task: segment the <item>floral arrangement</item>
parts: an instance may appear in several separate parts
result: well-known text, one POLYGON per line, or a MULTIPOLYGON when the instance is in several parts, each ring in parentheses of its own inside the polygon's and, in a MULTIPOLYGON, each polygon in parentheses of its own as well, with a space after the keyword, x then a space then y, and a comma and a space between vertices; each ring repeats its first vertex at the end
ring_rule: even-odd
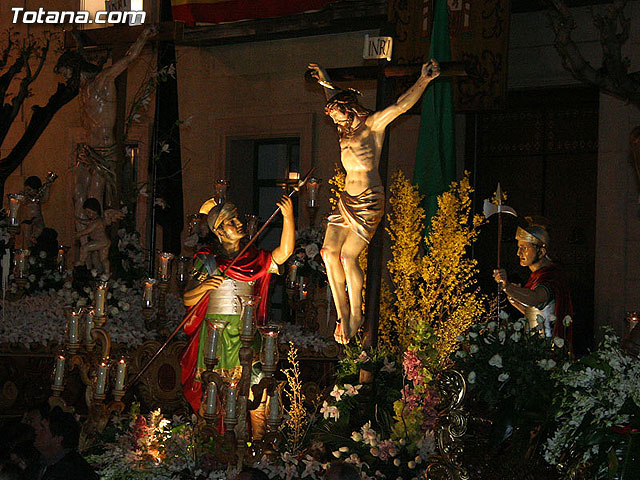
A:
POLYGON ((282 344, 292 343, 299 348, 306 349, 316 352, 322 352, 330 343, 316 331, 311 331, 305 330, 299 325, 286 323, 283 328, 278 338, 279 343, 282 344))
POLYGON ((481 216, 471 214, 471 187, 467 175, 459 182, 453 182, 449 190, 438 197, 438 212, 432 219, 431 228, 425 240, 426 254, 419 254, 419 244, 423 229, 424 211, 420 206, 422 199, 415 186, 411 185, 402 172, 397 172, 391 185, 390 211, 387 231, 392 239, 392 258, 388 264, 392 285, 384 288, 382 296, 380 333, 384 343, 397 351, 407 351, 414 338, 424 338, 424 323, 428 325, 437 340, 435 362, 446 363, 457 346, 457 337, 464 333, 474 321, 480 320, 486 309, 485 300, 477 285, 477 262, 467 256, 468 249, 477 238, 480 226, 485 222, 481 216))
POLYGON ((110 424, 109 431, 103 435, 103 442, 86 455, 87 459, 96 469, 102 480, 200 479, 227 479, 226 464, 222 463, 216 454, 217 444, 200 440, 194 417, 189 421, 176 416, 171 420, 164 418, 159 409, 145 416, 141 415, 137 403, 133 405, 128 417, 117 418, 110 424))
POLYGON ((588 470, 592 478, 637 478, 640 471, 640 448, 638 443, 640 436, 640 361, 625 354, 615 336, 607 331, 600 349, 572 364, 564 364, 561 369, 556 369, 552 375, 556 382, 554 399, 556 428, 543 445, 544 459, 551 464, 562 467, 566 478, 571 478, 580 470, 588 470))
POLYGON ((296 231, 296 241, 294 253, 288 262, 289 268, 288 284, 298 283, 301 277, 311 278, 316 285, 321 286, 325 284, 327 280, 326 271, 320 252, 324 238, 324 231, 314 228, 309 228, 296 231), (295 266, 295 275, 291 275, 292 270, 292 266, 295 266))
POLYGON ((537 329, 530 329, 527 320, 522 318, 512 322, 503 310, 498 318, 494 317, 471 326, 466 335, 459 337, 464 346, 455 353, 456 363, 465 373, 473 400, 484 405, 485 413, 494 421, 495 442, 500 442, 516 434, 517 440, 528 444, 531 431, 542 429, 535 438, 536 442, 550 429, 552 396, 554 391, 554 380, 551 374, 560 366, 568 364, 570 356, 562 338, 545 338, 543 329, 544 319, 539 316, 537 329))

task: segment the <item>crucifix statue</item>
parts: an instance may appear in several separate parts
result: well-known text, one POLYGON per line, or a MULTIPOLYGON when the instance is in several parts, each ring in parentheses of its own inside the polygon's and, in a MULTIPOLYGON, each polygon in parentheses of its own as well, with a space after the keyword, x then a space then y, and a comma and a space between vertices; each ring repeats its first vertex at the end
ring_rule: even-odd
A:
POLYGON ((317 64, 309 64, 311 75, 324 87, 327 100, 325 112, 335 123, 338 130, 342 165, 346 172, 345 187, 341 192, 337 208, 330 217, 321 253, 325 263, 329 282, 338 314, 334 337, 338 343, 347 344, 363 323, 362 300, 363 274, 358 261, 360 255, 372 238, 384 212, 384 189, 378 169, 386 128, 391 122, 414 106, 421 97, 428 84, 440 74, 439 64, 434 59, 423 65, 417 82, 394 103, 379 111, 373 112, 363 107, 358 101, 359 92, 353 89, 343 90, 333 85, 325 70, 317 64))

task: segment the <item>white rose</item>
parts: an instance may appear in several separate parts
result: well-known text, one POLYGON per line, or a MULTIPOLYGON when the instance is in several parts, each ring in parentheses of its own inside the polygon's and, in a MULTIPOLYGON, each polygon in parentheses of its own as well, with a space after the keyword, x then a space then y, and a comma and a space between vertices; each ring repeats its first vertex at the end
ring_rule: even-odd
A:
POLYGON ((510 378, 509 374, 505 372, 506 373, 501 373, 498 377, 498 381, 501 382, 505 382, 510 378))
POLYGON ((477 353, 479 350, 479 346, 475 344, 472 344, 470 347, 470 353, 473 354, 477 353))
POLYGON ((490 358, 488 362, 488 364, 497 368, 502 368, 503 366, 502 359, 500 355, 496 354, 490 358))
POLYGON ((476 373, 473 371, 469 373, 467 380, 469 384, 471 384, 475 383, 476 379, 476 373))
POLYGON ((564 339, 563 339, 559 337, 554 337, 553 339, 553 343, 556 347, 561 348, 565 345, 564 339))

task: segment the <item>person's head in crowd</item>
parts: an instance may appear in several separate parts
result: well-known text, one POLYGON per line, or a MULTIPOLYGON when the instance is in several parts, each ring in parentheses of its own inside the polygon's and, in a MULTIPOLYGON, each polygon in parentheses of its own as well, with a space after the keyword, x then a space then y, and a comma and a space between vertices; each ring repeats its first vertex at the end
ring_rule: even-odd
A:
POLYGON ((342 462, 333 462, 326 471, 323 479, 330 480, 361 480, 361 475, 358 469, 353 465, 348 463, 342 462))
POLYGON ((240 472, 236 478, 236 480, 269 480, 269 477, 262 471, 256 468, 249 467, 244 469, 240 472))

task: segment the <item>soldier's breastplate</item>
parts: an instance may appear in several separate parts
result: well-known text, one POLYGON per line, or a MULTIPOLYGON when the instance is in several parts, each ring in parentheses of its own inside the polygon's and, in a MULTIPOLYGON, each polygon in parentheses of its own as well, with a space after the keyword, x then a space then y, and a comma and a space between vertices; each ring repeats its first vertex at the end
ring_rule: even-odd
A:
POLYGON ((230 278, 226 278, 218 288, 210 291, 207 314, 241 314, 241 305, 238 296, 243 295, 253 295, 254 281, 245 282, 234 280, 230 278))
POLYGON ((528 321, 529 327, 533 329, 537 327, 538 324, 537 319, 540 315, 544 320, 544 331, 546 337, 552 337, 553 328, 551 318, 555 311, 555 300, 553 300, 542 309, 534 307, 527 306, 524 313, 525 317, 528 321))

